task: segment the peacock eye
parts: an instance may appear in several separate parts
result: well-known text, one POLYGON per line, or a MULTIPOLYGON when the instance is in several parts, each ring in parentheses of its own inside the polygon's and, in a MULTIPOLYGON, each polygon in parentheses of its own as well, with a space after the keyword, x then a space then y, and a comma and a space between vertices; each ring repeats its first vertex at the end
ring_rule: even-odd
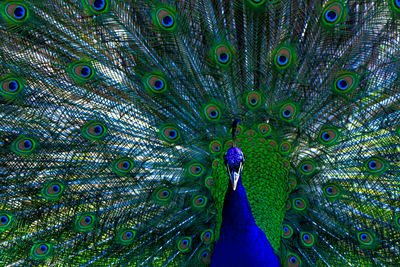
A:
POLYGON ((160 133, 161 138, 165 141, 170 143, 174 143, 178 141, 180 138, 181 137, 178 128, 172 125, 163 125, 165 126, 161 126, 159 131, 160 133))
POLYGON ((0 232, 1 232, 6 229, 10 227, 11 223, 12 217, 11 215, 5 212, 0 212, 0 232))
POLYGON ((225 45, 218 45, 214 50, 214 57, 217 64, 221 66, 228 66, 231 62, 231 51, 229 47, 225 45))
POLYGON ((211 153, 216 154, 220 154, 220 153, 222 149, 222 145, 220 141, 216 140, 212 141, 211 140, 209 147, 211 153))
POLYGON ((22 85, 20 81, 14 78, 9 78, 1 81, 0 82, 0 94, 10 97, 15 97, 22 89, 22 85))
POLYGON ((135 235, 136 237, 136 233, 133 229, 123 228, 118 231, 116 237, 116 243, 117 243, 121 245, 127 245, 131 244, 134 240, 135 235))
POLYGON ((280 110, 280 115, 282 119, 286 121, 290 121, 294 120, 294 118, 296 114, 296 106, 292 103, 287 103, 282 106, 280 110))
POLYGON ((282 234, 283 238, 287 238, 286 239, 291 237, 293 235, 293 231, 291 227, 289 225, 285 224, 284 223, 282 230, 283 231, 282 234))
POLYGON ((278 70, 282 70, 286 69, 295 63, 294 56, 295 58, 294 51, 291 47, 287 46, 280 46, 276 51, 273 58, 273 62, 275 66, 278 70))
POLYGON ((272 130, 270 125, 266 123, 262 123, 257 126, 258 130, 259 133, 264 137, 268 136, 269 135, 270 135, 272 130))
POLYGON ((208 104, 204 109, 204 114, 207 120, 214 122, 218 121, 221 117, 221 115, 219 107, 214 104, 208 104))
POLYGON ((2 7, 5 12, 4 13, 4 14, 8 20, 13 21, 11 22, 19 23, 23 22, 27 20, 29 16, 29 12, 26 6, 21 3, 11 2, 2 7))
POLYGON ((162 203, 167 203, 170 199, 172 195, 172 191, 170 189, 166 188, 161 188, 157 190, 153 193, 153 198, 159 203, 164 204, 162 203))
POLYGON ((87 232, 93 230, 95 226, 95 215, 92 213, 80 213, 82 214, 78 214, 75 221, 75 230, 79 232, 87 232))
POLYGON ((313 246, 315 242, 314 237, 311 233, 306 233, 302 232, 301 235, 301 239, 302 245, 306 246, 304 247, 309 247, 313 246))
POLYGON ((310 175, 314 173, 316 169, 316 165, 314 161, 310 160, 303 160, 300 165, 300 172, 304 175, 310 175))
POLYGON ((305 200, 301 198, 295 198, 293 201, 293 205, 294 209, 298 211, 302 211, 306 209, 307 206, 305 200))
POLYGON ((344 17, 344 7, 342 3, 338 1, 334 1, 336 2, 332 2, 325 7, 322 14, 323 14, 323 21, 324 25, 329 26, 333 26, 341 22, 341 21, 344 17))
POLYGON ((211 251, 207 248, 200 250, 199 254, 198 255, 198 260, 203 263, 208 265, 211 261, 211 251))
POLYGON ((377 157, 371 157, 371 158, 367 160, 365 164, 366 168, 367 171, 372 174, 379 174, 384 172, 388 167, 388 163, 383 158, 377 157))
POLYGON ((105 125, 100 122, 92 121, 90 122, 89 122, 85 125, 84 126, 81 131, 83 136, 90 140, 99 140, 103 138, 104 138, 107 133, 107 129, 105 125))
POLYGON ((148 74, 145 79, 144 84, 145 82, 145 87, 150 91, 154 93, 162 93, 166 91, 167 89, 167 84, 165 80, 161 75, 162 74, 148 74))
POLYGON ((185 252, 189 251, 191 244, 191 239, 192 241, 191 237, 184 237, 179 240, 178 241, 178 248, 181 252, 185 252))
POLYGON ((332 10, 328 10, 325 15, 326 20, 329 22, 333 22, 337 19, 337 15, 336 11, 332 10))
POLYGON ((291 149, 292 148, 290 143, 288 142, 282 142, 280 146, 280 150, 281 154, 286 155, 290 153, 291 149))
POLYGON ((213 242, 213 231, 212 229, 208 229, 204 231, 203 231, 200 237, 201 241, 205 242, 203 243, 205 244, 209 244, 213 242))
POLYGON ((197 177, 201 176, 204 172, 205 169, 202 164, 198 163, 193 163, 189 165, 188 170, 189 175, 194 176, 192 177, 197 177))
POLYGON ((41 192, 43 198, 50 200, 57 200, 61 197, 64 190, 64 185, 60 182, 56 181, 58 182, 50 182, 46 183, 41 192))
POLYGON ((98 15, 104 13, 108 10, 109 4, 109 0, 85 0, 85 3, 88 8, 90 13, 94 15, 98 15))
POLYGON ((37 260, 42 260, 46 259, 50 257, 52 252, 52 244, 48 243, 41 242, 37 243, 31 248, 31 257, 37 260))
POLYGON ((363 248, 372 248, 375 243, 375 239, 374 235, 368 232, 364 231, 357 233, 357 238, 359 242, 363 248))
POLYGON ((173 11, 166 8, 159 8, 156 12, 155 18, 156 22, 161 29, 166 30, 172 30, 175 28, 176 24, 176 20, 174 12, 173 11))
POLYGON ((131 170, 132 170, 134 166, 133 161, 127 158, 120 158, 122 159, 118 159, 114 160, 111 166, 111 168, 114 172, 116 174, 119 176, 123 176, 128 175, 131 170))
POLYGON ((346 72, 341 74, 335 79, 334 89, 335 91, 336 92, 341 94, 348 93, 354 90, 358 84, 358 79, 356 74, 351 72, 346 72))
POLYGON ((286 265, 289 267, 297 267, 301 265, 301 261, 299 260, 298 256, 293 253, 289 253, 286 258, 286 265))
POLYGON ((78 62, 74 64, 73 64, 70 69, 70 73, 72 76, 72 78, 79 82, 85 82, 93 78, 94 74, 94 70, 88 63, 78 62))
POLYGON ((246 103, 249 108, 254 109, 260 106, 261 104, 261 97, 259 93, 255 91, 251 91, 253 92, 248 93, 246 97, 246 103))
POLYGON ((24 156, 30 155, 35 150, 36 146, 36 142, 31 138, 27 137, 21 137, 23 136, 19 137, 13 142, 11 147, 13 151, 19 155, 24 156))
POLYGON ((195 196, 192 203, 193 203, 193 206, 197 208, 201 208, 205 207, 207 202, 207 198, 205 196, 199 195, 197 196, 195 196))
POLYGON ((207 177, 205 180, 205 186, 209 189, 211 189, 212 188, 214 184, 214 180, 213 177, 207 177))

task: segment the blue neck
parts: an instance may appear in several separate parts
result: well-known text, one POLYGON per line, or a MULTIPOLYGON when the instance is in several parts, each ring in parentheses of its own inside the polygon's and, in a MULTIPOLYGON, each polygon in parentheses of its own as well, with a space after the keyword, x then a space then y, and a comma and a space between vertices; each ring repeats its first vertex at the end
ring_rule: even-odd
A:
POLYGON ((276 267, 280 266, 279 259, 276 255, 265 234, 255 223, 247 197, 245 190, 241 182, 240 178, 235 192, 229 183, 225 197, 223 211, 223 218, 220 230, 220 237, 216 244, 212 258, 211 267, 228 266, 255 266, 260 267, 271 266, 276 267))
POLYGON ((251 226, 255 225, 255 223, 251 210, 247 197, 246 193, 241 181, 241 177, 240 176, 236 190, 237 191, 233 191, 232 187, 229 183, 228 188, 225 197, 223 211, 223 221, 221 227, 221 231, 234 229, 237 230, 244 230, 251 226))

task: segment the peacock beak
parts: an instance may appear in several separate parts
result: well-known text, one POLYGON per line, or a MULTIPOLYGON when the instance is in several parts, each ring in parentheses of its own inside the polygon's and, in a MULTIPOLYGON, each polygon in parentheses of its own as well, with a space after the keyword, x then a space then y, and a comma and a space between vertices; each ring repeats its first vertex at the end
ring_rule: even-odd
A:
POLYGON ((243 167, 243 163, 240 163, 240 166, 238 170, 234 169, 231 170, 228 164, 227 167, 227 168, 229 176, 231 183, 232 189, 235 191, 237 187, 238 183, 241 173, 243 167))

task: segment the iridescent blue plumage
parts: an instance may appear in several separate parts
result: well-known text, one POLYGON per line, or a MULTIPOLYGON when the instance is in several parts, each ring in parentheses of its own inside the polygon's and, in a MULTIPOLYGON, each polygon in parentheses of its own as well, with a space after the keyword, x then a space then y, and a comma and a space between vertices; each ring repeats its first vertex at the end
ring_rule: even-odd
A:
POLYGON ((279 260, 264 233, 255 223, 245 190, 241 182, 241 174, 244 162, 244 155, 240 148, 236 147, 236 127, 239 121, 237 119, 233 125, 232 135, 234 146, 228 149, 224 157, 225 163, 230 180, 230 184, 225 196, 223 211, 223 218, 221 227, 219 240, 217 241, 212 260, 211 266, 258 266, 279 266, 279 260))
POLYGON ((0 0, 0 266, 204 266, 263 266, 267 265, 298 266, 399 266, 400 258, 400 0, 295 0, 73 0, 51 1, 0 0))

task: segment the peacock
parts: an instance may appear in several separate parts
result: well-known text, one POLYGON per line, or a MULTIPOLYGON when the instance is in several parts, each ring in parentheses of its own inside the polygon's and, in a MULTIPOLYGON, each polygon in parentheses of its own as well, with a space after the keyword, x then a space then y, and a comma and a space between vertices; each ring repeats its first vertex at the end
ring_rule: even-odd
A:
POLYGON ((400 0, 52 0, 48 1, 0 0, 0 266, 334 266, 400 266, 400 0))

